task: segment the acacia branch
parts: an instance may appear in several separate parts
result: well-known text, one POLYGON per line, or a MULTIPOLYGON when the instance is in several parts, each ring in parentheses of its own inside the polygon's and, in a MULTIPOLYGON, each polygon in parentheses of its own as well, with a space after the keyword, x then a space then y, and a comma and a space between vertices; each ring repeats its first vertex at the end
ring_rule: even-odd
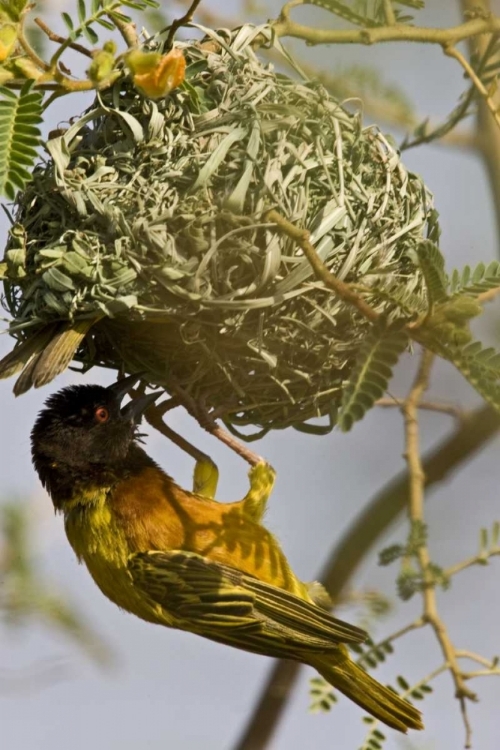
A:
MULTIPOLYGON (((61 44, 66 44, 67 40, 50 29, 46 23, 39 17, 34 18, 34 22, 48 38, 51 41, 61 44)), ((92 58, 92 51, 74 41, 71 41, 66 45, 70 48, 87 57, 92 58)), ((49 66, 44 63, 45 68, 49 70, 49 66)))
MULTIPOLYGON (((430 371, 434 357, 430 352, 424 350, 416 378, 402 409, 405 423, 406 455, 409 477, 409 516, 412 524, 425 528, 424 502, 425 496, 425 476, 421 458, 418 413, 418 405, 428 386, 430 371)), ((427 543, 421 543, 415 554, 422 579, 423 618, 433 629, 454 682, 457 697, 459 701, 466 732, 466 748, 470 747, 471 729, 467 712, 466 699, 477 700, 476 695, 466 687, 458 661, 456 650, 450 638, 447 628, 438 611, 435 580, 432 571, 432 562, 427 543)))
MULTIPOLYGON (((493 200, 493 209, 495 213, 498 237, 500 240, 500 130, 491 116, 490 111, 483 97, 478 97, 478 110, 476 124, 476 137, 485 168, 489 178, 489 185, 493 200)), ((461 0, 462 9, 464 13, 480 13, 485 17, 492 14, 489 0, 461 0)), ((482 56, 487 48, 489 41, 487 37, 469 38, 469 47, 470 55, 474 52, 482 56)))
POLYGON ((169 31, 166 41, 165 46, 168 51, 173 43, 176 33, 181 27, 189 24, 192 20, 195 12, 201 0, 192 0, 192 1, 188 9, 184 15, 178 19, 175 19, 171 25, 169 31))
POLYGON ((302 39, 311 45, 324 44, 360 44, 369 45, 385 42, 411 42, 437 44, 442 46, 455 45, 462 41, 484 34, 490 34, 500 32, 500 18, 492 15, 474 18, 454 27, 444 28, 421 27, 404 24, 393 24, 368 28, 354 29, 336 29, 314 28, 294 22, 290 16, 290 10, 303 2, 292 2, 284 6, 278 19, 272 22, 274 33, 279 37, 288 36, 302 39))
MULTIPOLYGON (((430 411, 448 415, 461 420, 465 412, 457 405, 447 403, 427 401, 420 401, 418 408, 425 411, 430 411)), ((385 408, 401 408, 404 402, 403 399, 395 397, 384 397, 379 399, 375 402, 375 406, 385 408)))
POLYGON ((443 573, 444 578, 450 578, 468 568, 478 565, 486 565, 491 557, 500 556, 500 548, 498 546, 462 561, 448 568, 443 573))
POLYGON ((480 78, 475 72, 473 68, 460 51, 456 49, 453 45, 447 45, 443 47, 443 49, 446 55, 456 59, 462 67, 483 99, 486 104, 499 128, 500 126, 500 115, 498 111, 496 103, 484 85, 480 78))

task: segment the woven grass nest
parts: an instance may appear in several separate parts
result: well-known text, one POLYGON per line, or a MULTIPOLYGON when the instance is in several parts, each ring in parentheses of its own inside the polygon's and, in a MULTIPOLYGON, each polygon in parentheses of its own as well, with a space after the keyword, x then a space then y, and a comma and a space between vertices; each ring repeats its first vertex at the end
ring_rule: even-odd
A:
POLYGON ((308 229, 318 255, 339 279, 373 289, 372 307, 394 319, 399 313, 383 293, 396 281, 425 306, 425 286, 413 252, 435 223, 432 198, 421 179, 404 168, 397 152, 375 126, 363 128, 359 115, 349 113, 317 83, 290 79, 262 62, 251 44, 264 34, 286 62, 290 60, 268 27, 246 26, 234 32, 206 30, 205 42, 176 42, 187 59, 187 82, 160 103, 145 99, 130 86, 108 91, 61 137, 49 142, 51 158, 36 168, 32 184, 17 198, 17 236, 24 235, 22 253, 8 248, 10 276, 6 283, 6 302, 13 317, 10 332, 21 340, 50 321, 99 317, 75 355, 85 368, 97 365, 133 372, 144 369, 151 385, 178 386, 216 412, 234 429, 241 424, 265 429, 300 426, 312 418, 328 414, 334 422, 344 383, 371 324, 316 280, 301 250, 263 217, 271 207, 299 227, 308 229))

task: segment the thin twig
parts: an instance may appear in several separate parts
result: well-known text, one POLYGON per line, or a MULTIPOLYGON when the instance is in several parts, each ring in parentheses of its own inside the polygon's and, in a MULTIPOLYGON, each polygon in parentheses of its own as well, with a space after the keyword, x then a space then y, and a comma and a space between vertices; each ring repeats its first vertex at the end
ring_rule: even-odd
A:
POLYGON ((415 630, 423 627, 427 624, 424 618, 421 617, 416 620, 403 627, 386 637, 382 639, 364 651, 360 656, 361 660, 371 655, 369 654, 375 653, 382 647, 387 644, 390 644, 402 637, 415 630))
MULTIPOLYGON (((444 53, 448 56, 456 59, 465 71, 477 90, 484 100, 496 122, 500 129, 500 114, 497 105, 479 77, 478 77, 473 68, 468 61, 456 47, 452 44, 444 44, 443 49, 444 53)), ((500 26, 498 30, 500 31, 500 26)))
POLYGON ((462 673, 462 678, 466 680, 475 678, 479 677, 490 676, 500 676, 500 668, 490 668, 492 669, 478 670, 466 673, 462 673))
MULTIPOLYGON (((465 415, 463 410, 457 405, 439 402, 421 401, 417 407, 422 410, 436 412, 448 415, 458 419, 463 419, 465 415)), ((404 399, 393 397, 385 397, 375 401, 375 406, 384 408, 397 407, 401 408, 404 403, 404 399)))
MULTIPOLYGON (((477 116, 475 122, 475 135, 479 146, 479 150, 488 179, 488 184, 492 199, 491 203, 496 223, 496 236, 500 241, 500 130, 491 115, 488 107, 483 97, 478 97, 477 116)), ((486 19, 492 15, 491 0, 461 0, 460 4, 463 15, 472 17, 481 16, 486 19)), ((469 56, 475 55, 482 60, 491 47, 492 39, 487 36, 481 36, 468 39, 468 46, 469 56)))
POLYGON ((264 220, 275 223, 279 230, 299 245, 310 264, 317 278, 338 295, 341 299, 355 307, 365 318, 374 323, 378 321, 380 317, 379 313, 369 305, 346 284, 331 273, 319 257, 309 239, 310 233, 297 227, 285 218, 274 209, 266 213, 264 220))
POLYGON ((25 36, 24 31, 24 17, 23 22, 19 25, 17 33, 17 41, 31 61, 34 62, 37 67, 46 72, 50 70, 50 66, 40 57, 29 43, 25 36))
POLYGON ((176 397, 171 397, 159 403, 154 404, 156 414, 160 417, 162 417, 169 411, 181 405, 180 399, 176 397))
POLYGON ((169 32, 165 44, 165 49, 169 50, 172 45, 175 35, 179 28, 188 24, 192 21, 195 11, 202 0, 193 0, 189 8, 185 14, 180 18, 173 21, 170 27, 169 32))
MULTIPOLYGON (((196 460, 207 460, 212 463, 211 459, 205 453, 198 449, 192 444, 171 428, 163 421, 163 416, 170 410, 179 406, 181 402, 176 398, 169 398, 158 404, 154 404, 150 405, 144 414, 146 421, 155 429, 185 452, 196 460)), ((135 388, 130 389, 128 393, 132 399, 141 398, 145 393, 145 387, 144 383, 139 383, 135 388)), ((119 373, 118 381, 123 374, 119 373)))
MULTIPOLYGON (((265 213, 263 219, 275 224, 278 230, 298 244, 311 266, 316 277, 344 301, 357 309, 360 314, 372 323, 376 323, 380 318, 380 314, 372 307, 355 291, 354 286, 346 283, 331 273, 318 255, 309 238, 310 234, 308 230, 300 229, 273 208, 265 213)), ((404 328, 408 335, 420 343, 419 330, 425 317, 420 319, 407 323, 404 328)), ((499 293, 500 289, 489 290, 478 297, 479 302, 487 301, 494 296, 491 292, 499 293)), ((359 285, 355 286, 359 290, 359 285)))
MULTIPOLYGON (((226 6, 219 5, 216 12, 213 8, 205 6, 197 8, 197 19, 199 19, 202 25, 211 27, 212 28, 226 28, 231 29, 237 27, 238 23, 241 23, 241 18, 236 16, 228 17, 227 13, 228 13, 230 9, 226 3, 226 6)), ((191 5, 192 0, 178 0, 178 4, 188 7, 191 5)))
POLYGON ((311 44, 361 44, 368 45, 385 42, 410 42, 446 45, 454 45, 462 41, 479 35, 496 33, 500 31, 500 18, 491 14, 487 17, 477 17, 454 27, 444 28, 421 27, 404 24, 399 24, 357 29, 344 29, 314 28, 294 22, 290 17, 290 12, 293 8, 303 4, 300 0, 288 3, 282 8, 279 18, 272 22, 273 30, 278 37, 288 36, 302 39, 311 44))
POLYGON ((85 56, 92 58, 92 51, 81 45, 75 42, 70 41, 69 44, 67 39, 59 35, 50 29, 40 17, 34 18, 34 23, 45 33, 49 40, 59 44, 67 43, 67 46, 85 56))
POLYGON ((471 660, 476 662, 484 666, 489 669, 494 668, 497 664, 497 660, 490 660, 474 652, 467 650, 461 650, 457 650, 456 653, 457 657, 471 660))
MULTIPOLYGON (((420 453, 420 443, 418 417, 418 404, 428 385, 429 374, 435 356, 424 350, 418 372, 413 385, 403 407, 406 441, 406 456, 409 474, 409 514, 412 524, 424 525, 424 496, 425 478, 420 453)), ((436 590, 431 569, 431 558, 426 544, 421 544, 416 552, 416 556, 424 584, 422 591, 423 605, 423 616, 433 629, 455 684, 456 696, 459 702, 466 733, 466 747, 470 747, 471 728, 467 713, 466 699, 477 700, 476 696, 465 684, 458 662, 456 652, 444 623, 438 614, 436 590)))
MULTIPOLYGON (((204 406, 197 402, 177 384, 171 384, 171 389, 176 391, 176 395, 159 404, 150 406, 145 413, 146 421, 155 429, 196 460, 211 464, 217 468, 210 456, 199 449, 180 435, 166 424, 162 418, 166 412, 179 406, 183 406, 186 410, 198 423, 204 429, 223 443, 252 466, 265 462, 263 458, 249 449, 218 425, 214 417, 204 406)), ((133 398, 137 398, 145 394, 145 385, 140 383, 136 388, 129 391, 129 395, 133 398)))
POLYGON ((489 558, 500 555, 500 547, 496 547, 492 549, 467 559, 443 571, 444 578, 450 578, 468 568, 477 565, 486 565, 489 558))

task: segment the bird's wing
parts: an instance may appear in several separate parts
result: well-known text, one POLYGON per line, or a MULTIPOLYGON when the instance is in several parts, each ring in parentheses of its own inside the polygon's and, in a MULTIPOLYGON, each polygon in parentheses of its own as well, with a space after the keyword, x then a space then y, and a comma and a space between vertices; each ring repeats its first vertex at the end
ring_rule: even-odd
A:
POLYGON ((21 395, 33 386, 37 388, 48 383, 67 368, 74 356, 79 346, 92 326, 100 317, 75 321, 71 324, 49 324, 17 346, 0 361, 0 379, 7 378, 22 371, 14 387, 15 396, 21 395))
POLYGON ((13 350, 0 360, 0 379, 11 377, 21 371, 35 356, 40 354, 51 339, 57 327, 53 324, 45 327, 40 331, 32 335, 21 343, 18 343, 13 350))
POLYGON ((210 560, 194 553, 180 551, 152 552, 134 554, 129 560, 129 570, 135 585, 173 617, 180 627, 247 650, 278 656, 293 656, 293 651, 325 651, 337 648, 339 643, 359 643, 367 638, 365 631, 336 619, 316 605, 282 589, 275 587, 237 569, 210 560))
POLYGON ((67 368, 85 336, 96 321, 96 318, 75 321, 55 332, 48 344, 26 367, 14 386, 14 395, 20 395, 28 390, 33 386, 37 388, 48 383, 67 368))

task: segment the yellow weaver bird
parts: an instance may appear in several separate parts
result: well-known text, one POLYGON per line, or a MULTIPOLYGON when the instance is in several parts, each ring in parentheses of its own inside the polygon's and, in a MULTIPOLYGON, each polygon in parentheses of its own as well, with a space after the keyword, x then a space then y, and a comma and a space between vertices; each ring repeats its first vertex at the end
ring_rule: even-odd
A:
POLYGON ((49 397, 32 430, 32 455, 35 468, 57 511, 63 514, 68 539, 80 562, 84 562, 98 587, 113 603, 147 621, 191 632, 254 653, 296 660, 312 666, 332 685, 376 718, 398 730, 423 729, 420 712, 390 689, 380 684, 351 660, 345 644, 363 642, 368 635, 362 630, 332 617, 326 610, 329 596, 319 584, 305 584, 294 575, 275 537, 260 523, 274 480, 274 471, 264 462, 250 471, 251 489, 241 501, 226 504, 181 488, 138 446, 140 416, 159 394, 145 395, 122 407, 120 402, 139 377, 132 375, 107 388, 95 385, 70 386, 49 397))

